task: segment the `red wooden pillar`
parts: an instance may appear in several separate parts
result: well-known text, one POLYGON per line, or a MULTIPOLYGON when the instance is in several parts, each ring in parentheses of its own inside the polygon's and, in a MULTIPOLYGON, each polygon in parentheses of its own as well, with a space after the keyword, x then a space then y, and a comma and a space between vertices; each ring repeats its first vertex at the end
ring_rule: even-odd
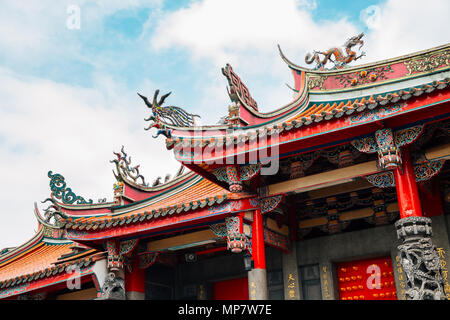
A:
POLYGON ((265 254, 264 233, 264 229, 262 215, 259 209, 256 209, 253 214, 252 235, 252 252, 254 264, 254 269, 266 269, 265 260, 265 254))
POLYGON ((132 272, 125 272, 125 285, 127 300, 145 300, 145 279, 146 269, 140 269, 138 266, 138 261, 137 257, 134 257, 132 272))
POLYGON ((407 146, 402 149, 402 165, 394 169, 396 187, 400 213, 400 218, 395 224, 398 238, 403 242, 398 248, 398 256, 403 269, 407 275, 405 282, 405 297, 409 300, 445 300, 443 276, 441 267, 429 262, 434 261, 440 261, 436 248, 433 244, 431 238, 432 234, 431 219, 427 217, 422 217, 422 210, 413 166, 411 160, 409 148, 407 146), (417 277, 424 280, 418 281, 415 280, 417 277), (435 279, 430 281, 426 279, 435 279))
POLYGON ((415 177, 414 169, 411 160, 409 146, 404 146, 402 152, 402 165, 395 168, 394 171, 397 195, 400 213, 400 218, 404 218, 412 216, 422 216, 422 212, 418 189, 415 177))
POLYGON ((249 298, 252 300, 264 300, 268 299, 267 281, 266 274, 265 252, 264 235, 264 229, 262 215, 259 209, 258 209, 253 212, 252 233, 252 259, 254 263, 254 268, 250 271, 248 276, 249 288, 249 298))

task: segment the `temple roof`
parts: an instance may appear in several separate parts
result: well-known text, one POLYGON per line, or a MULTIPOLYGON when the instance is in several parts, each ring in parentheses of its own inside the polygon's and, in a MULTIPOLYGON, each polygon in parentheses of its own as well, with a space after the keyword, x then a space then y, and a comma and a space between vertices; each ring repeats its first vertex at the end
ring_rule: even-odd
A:
POLYGON ((244 193, 240 194, 234 194, 228 191, 208 180, 198 175, 194 174, 190 180, 183 184, 156 196, 140 201, 125 205, 111 207, 109 213, 90 215, 71 215, 61 221, 61 226, 67 229, 93 231, 99 229, 99 230, 151 220, 179 214, 198 209, 206 208, 215 205, 220 204, 227 200, 249 197, 250 195, 244 193))
POLYGON ((64 177, 60 174, 49 172, 51 195, 42 203, 51 202, 41 215, 39 206, 35 203, 35 216, 42 225, 64 232, 65 230, 71 232, 66 234, 68 238, 76 241, 80 240, 79 235, 88 233, 91 241, 99 233, 109 233, 102 237, 113 237, 113 234, 109 234, 110 230, 133 225, 134 231, 131 233, 142 231, 139 224, 152 225, 154 221, 164 220, 167 227, 171 229, 171 223, 164 219, 170 217, 178 221, 187 219, 186 214, 194 212, 198 219, 209 218, 207 210, 211 207, 226 204, 233 200, 248 198, 255 195, 243 192, 238 194, 234 194, 223 187, 223 182, 216 183, 194 172, 183 173, 184 167, 180 168, 173 179, 167 176, 164 182, 159 181, 160 177, 150 186, 139 172, 139 165, 131 166, 131 159, 122 148, 121 153, 115 153, 117 158, 112 161, 115 165, 114 201, 95 203, 75 194, 66 182, 64 177))
MULTIPOLYGON (((367 108, 372 109, 385 104, 405 100, 438 89, 444 88, 448 85, 450 77, 450 44, 445 45, 403 56, 368 64, 332 70, 314 70, 301 67, 296 65, 286 58, 280 49, 281 56, 291 70, 294 76, 294 87, 295 95, 293 100, 285 106, 268 113, 262 113, 249 107, 240 108, 240 113, 251 114, 247 119, 248 124, 235 129, 243 131, 259 129, 289 122, 295 120, 299 126, 312 124, 324 120, 332 120, 346 114, 363 111, 367 108)), ((168 147, 171 147, 182 139, 190 139, 201 132, 207 139, 223 135, 230 126, 224 125, 216 125, 197 127, 179 127, 171 125, 166 126, 171 129, 171 134, 167 140, 168 147)))
POLYGON ((83 268, 90 266, 100 257, 101 253, 96 250, 85 247, 63 237, 61 230, 51 229, 39 223, 39 228, 34 237, 24 244, 0 256, 0 298, 4 298, 28 291, 37 289, 70 278, 73 274, 67 270, 74 267, 83 268))
MULTIPOLYGON (((233 144, 245 142, 256 136, 264 136, 274 130, 279 133, 304 126, 308 126, 323 121, 327 121, 340 118, 345 115, 350 115, 360 113, 390 104, 405 101, 419 96, 425 93, 429 93, 446 88, 450 83, 450 78, 441 79, 415 87, 410 87, 375 95, 364 96, 352 99, 348 99, 319 102, 310 102, 307 108, 304 109, 285 121, 270 123, 270 126, 241 128, 233 138, 233 144)), ((215 144, 227 144, 228 140, 221 139, 223 132, 215 132, 210 135, 206 132, 204 138, 199 138, 195 136, 191 137, 188 135, 179 136, 168 139, 167 145, 170 147, 185 147, 188 142, 191 147, 212 145, 215 144)))

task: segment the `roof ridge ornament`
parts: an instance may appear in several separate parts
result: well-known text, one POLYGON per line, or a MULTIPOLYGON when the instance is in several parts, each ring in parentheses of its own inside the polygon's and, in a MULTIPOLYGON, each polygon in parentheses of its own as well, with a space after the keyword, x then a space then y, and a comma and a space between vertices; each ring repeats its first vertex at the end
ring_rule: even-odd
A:
POLYGON ((52 192, 51 195, 52 198, 60 199, 65 204, 92 204, 94 200, 90 199, 87 201, 82 197, 77 195, 73 192, 71 188, 67 188, 67 183, 66 185, 65 178, 60 174, 52 174, 52 171, 48 171, 48 176, 51 180, 50 181, 50 187, 52 192))
POLYGON ((356 52, 350 49, 360 43, 359 51, 362 47, 364 45, 364 41, 362 39, 365 33, 360 33, 359 35, 352 37, 345 42, 344 46, 346 55, 344 53, 339 47, 333 47, 325 51, 318 51, 314 50, 313 54, 309 53, 305 56, 305 61, 308 65, 316 62, 315 70, 325 70, 325 66, 328 61, 335 63, 333 69, 341 69, 343 68, 352 61, 356 61, 366 55, 364 51, 357 57, 356 52), (324 57, 321 61, 319 55, 324 55, 324 57), (333 55, 336 60, 330 60, 333 55))
POLYGON ((139 173, 139 169, 140 165, 139 164, 131 168, 131 157, 126 154, 124 150, 124 146, 122 144, 121 152, 122 154, 116 152, 112 152, 118 157, 110 161, 110 163, 115 163, 117 171, 117 175, 113 170, 114 175, 117 180, 121 180, 124 178, 128 177, 132 179, 134 183, 138 183, 137 180, 141 178, 142 185, 146 187, 149 185, 145 182, 145 178, 139 173))
POLYGON ((167 97, 172 93, 170 92, 161 96, 158 102, 159 89, 155 91, 152 104, 146 97, 138 93, 137 93, 144 101, 148 108, 152 109, 152 114, 144 121, 154 121, 144 130, 148 130, 153 127, 159 129, 156 136, 152 136, 155 138, 162 134, 168 138, 172 137, 171 136, 171 130, 167 129, 166 125, 170 126, 181 127, 188 127, 195 126, 195 117, 201 117, 198 115, 189 113, 179 107, 173 106, 161 107, 167 97))
POLYGON ((44 209, 44 214, 43 218, 40 214, 36 202, 35 205, 35 214, 39 222, 45 226, 49 228, 60 229, 62 220, 69 218, 61 209, 61 208, 54 199, 48 198, 40 203, 45 203, 49 201, 52 203, 48 207, 44 209))
MULTIPOLYGON (((155 187, 172 181, 182 175, 185 168, 182 164, 180 167, 172 178, 171 174, 166 174, 164 178, 164 182, 161 182, 162 178, 163 177, 159 176, 153 181, 151 185, 145 182, 144 176, 139 173, 139 164, 133 167, 131 165, 131 156, 128 156, 124 150, 124 146, 121 147, 121 153, 113 152, 118 158, 110 161, 110 163, 115 163, 116 167, 117 173, 113 170, 113 174, 118 182, 123 182, 124 179, 129 178, 136 184, 147 188, 150 187, 155 187), (138 183, 138 179, 141 179, 141 183, 138 183)), ((117 192, 115 193, 121 193, 124 191, 119 184, 116 184, 114 188, 117 192)))
POLYGON ((229 86, 229 90, 227 87, 228 94, 231 100, 236 103, 240 102, 242 104, 247 107, 250 107, 257 111, 258 111, 258 107, 257 103, 250 94, 249 89, 245 85, 237 74, 233 70, 230 64, 228 62, 222 70, 223 75, 227 78, 229 86))

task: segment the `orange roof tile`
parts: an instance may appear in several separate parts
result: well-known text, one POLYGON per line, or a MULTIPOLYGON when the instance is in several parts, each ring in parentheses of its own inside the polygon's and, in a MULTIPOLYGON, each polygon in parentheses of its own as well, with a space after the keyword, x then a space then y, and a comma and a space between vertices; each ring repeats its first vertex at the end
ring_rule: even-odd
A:
POLYGON ((72 251, 70 247, 73 245, 73 242, 56 243, 56 244, 41 241, 28 250, 13 258, 5 261, 0 264, 0 282, 6 280, 44 270, 53 267, 55 262, 57 262, 60 256, 71 253, 72 251))
MULTIPOLYGON (((199 201, 203 202, 207 198, 212 199, 216 197, 220 199, 231 195, 232 193, 225 189, 204 178, 200 178, 200 180, 192 185, 173 194, 165 198, 161 197, 161 200, 157 201, 139 209, 131 210, 121 215, 114 215, 108 214, 99 216, 87 217, 80 217, 72 222, 76 224, 84 224, 88 223, 99 222, 106 219, 109 220, 112 218, 120 219, 124 219, 133 215, 147 211, 164 209, 168 207, 179 207, 184 204, 195 203, 199 201)), ((248 195, 243 194, 239 197, 244 197, 248 195)))

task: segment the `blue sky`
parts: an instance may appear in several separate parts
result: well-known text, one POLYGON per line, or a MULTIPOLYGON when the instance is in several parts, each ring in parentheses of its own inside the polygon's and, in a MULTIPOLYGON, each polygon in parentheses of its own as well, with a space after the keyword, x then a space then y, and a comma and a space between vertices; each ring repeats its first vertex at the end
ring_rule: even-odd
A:
MULTIPOLYGON (((0 61, 11 69, 20 73, 78 86, 92 87, 94 73, 106 73, 116 80, 124 83, 131 89, 139 87, 143 80, 150 77, 154 82, 178 89, 177 93, 187 93, 194 88, 203 86, 200 74, 193 78, 192 73, 201 72, 205 65, 199 66, 180 50, 176 49, 159 51, 149 49, 148 39, 155 30, 156 24, 151 21, 153 16, 167 15, 199 1, 184 1, 140 2, 138 6, 125 7, 104 16, 100 19, 91 21, 90 16, 98 16, 97 12, 102 10, 102 6, 87 1, 70 1, 71 5, 79 2, 81 25, 79 30, 64 29, 67 5, 65 1, 58 2, 54 9, 60 13, 55 17, 59 26, 51 35, 54 45, 60 48, 49 57, 33 60, 18 58, 6 50, 0 53, 0 61), (149 22, 148 30, 144 25, 149 22), (190 90, 184 90, 180 88, 190 88, 190 90)), ((298 7, 307 9, 316 22, 345 19, 364 31, 368 29, 360 19, 360 11, 370 6, 383 3, 383 1, 346 1, 319 0, 315 1, 300 1, 298 7), (306 2, 311 4, 301 5, 306 2)), ((41 19, 46 19, 44 9, 36 15, 41 19)), ((217 76, 221 77, 220 70, 216 70, 217 76)), ((273 54, 278 55, 274 47, 273 54)), ((214 68, 213 64, 206 67, 214 68)))
POLYGON ((356 63, 366 63, 410 53, 448 43, 450 34, 447 19, 450 6, 448 0, 429 0, 427 7, 420 1, 387 0, 381 1, 282 0, 202 0, 180 1, 158 0, 116 0, 100 1, 78 0, 30 0, 25 2, 5 0, 0 2, 0 151, 0 166, 5 169, 1 196, 0 248, 17 245, 31 237, 36 226, 32 210, 34 201, 40 201, 49 196, 47 170, 63 174, 74 191, 87 199, 112 198, 112 151, 118 151, 123 144, 134 162, 139 163, 147 181, 177 170, 177 163, 165 148, 163 139, 151 139, 151 133, 143 130, 148 110, 136 94, 152 95, 154 90, 173 91, 166 104, 180 106, 193 113, 202 115, 202 124, 214 124, 227 113, 229 101, 226 91, 226 80, 219 69, 229 63, 246 84, 263 112, 273 110, 290 101, 291 93, 284 83, 292 83, 291 74, 279 57, 276 45, 280 44, 288 57, 297 64, 304 65, 304 56, 309 51, 342 45, 348 38, 362 31, 366 33, 364 50, 368 55, 356 63), (80 13, 80 29, 66 28, 71 14, 66 11, 70 5, 77 5, 80 13), (376 16, 364 14, 366 8, 376 9, 376 16))

